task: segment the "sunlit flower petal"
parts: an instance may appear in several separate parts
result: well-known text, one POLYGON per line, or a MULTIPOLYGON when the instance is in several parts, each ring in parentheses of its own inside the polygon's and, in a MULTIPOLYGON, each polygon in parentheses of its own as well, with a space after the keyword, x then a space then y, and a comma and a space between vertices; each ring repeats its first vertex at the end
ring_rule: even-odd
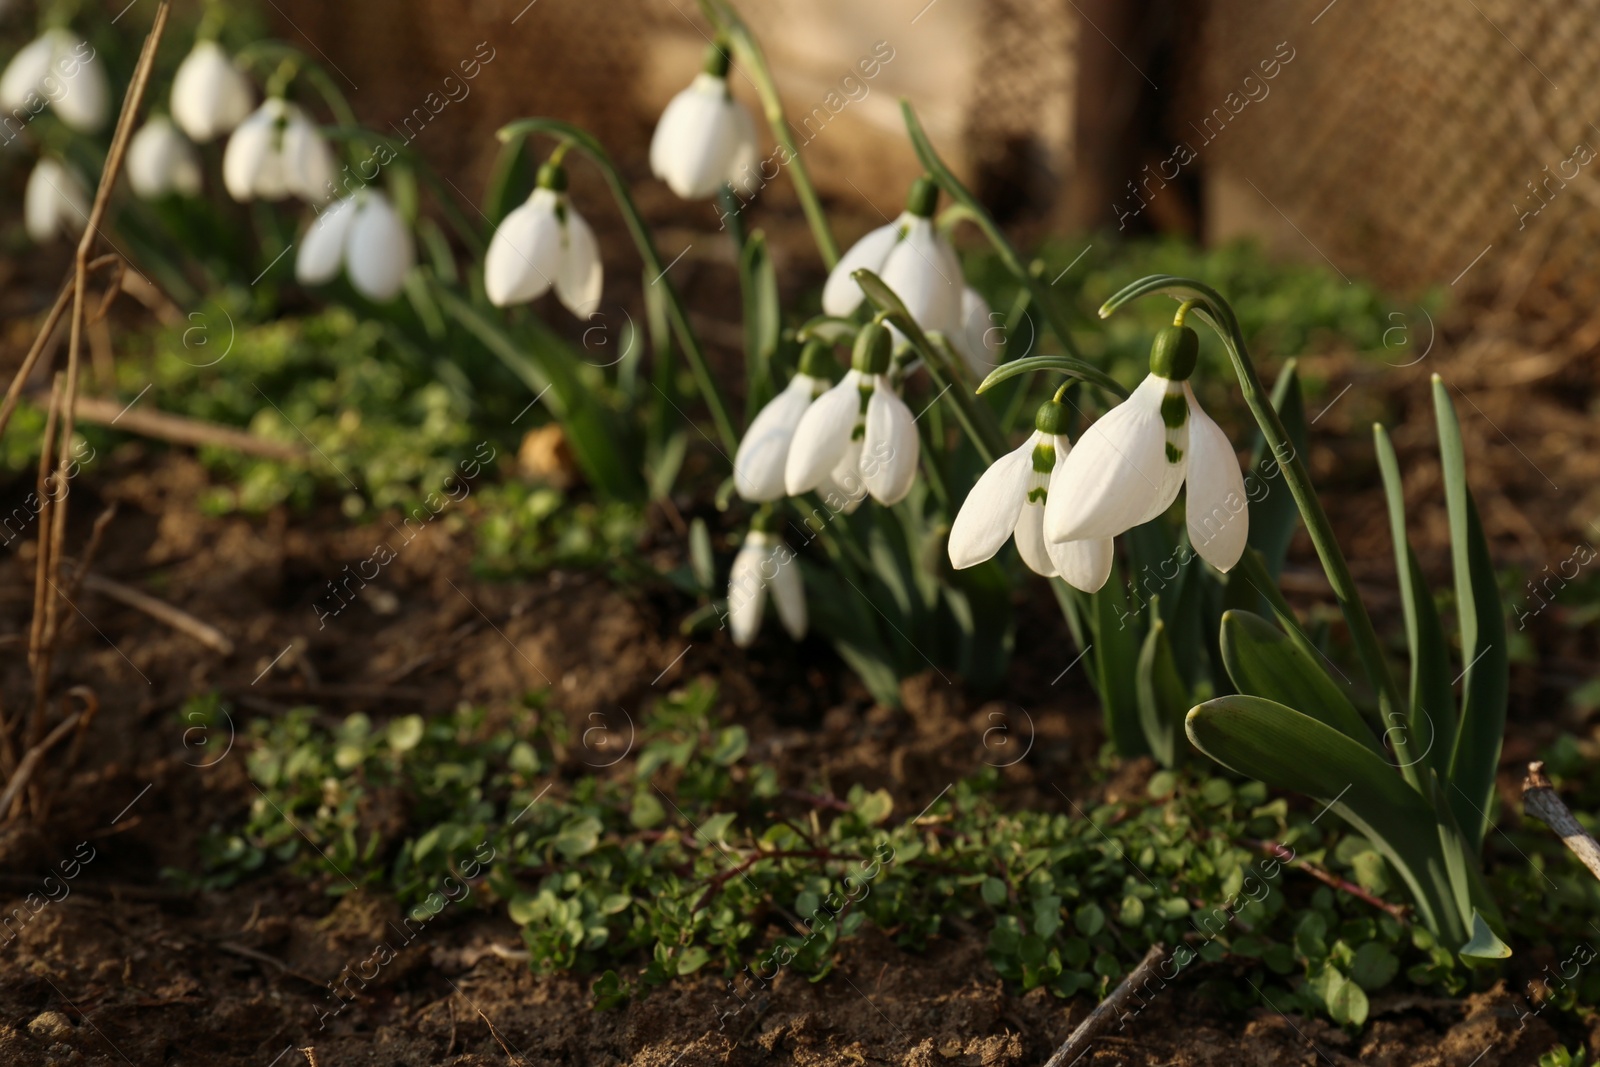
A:
POLYGON ((1249 508, 1241 467, 1232 446, 1219 426, 1201 408, 1186 382, 1184 388, 1189 414, 1189 446, 1185 510, 1189 537, 1197 553, 1220 571, 1227 572, 1238 562, 1247 544, 1249 520, 1249 508))
POLYGON ((1014 533, 1018 532, 1021 549, 1021 535, 1018 525, 1033 474, 1033 452, 1039 436, 1033 433, 1020 447, 1002 456, 981 475, 961 505, 948 538, 948 550, 952 567, 964 569, 991 559, 1014 533))
POLYGON ((741 442, 734 460, 735 488, 743 499, 756 502, 773 501, 785 495, 785 465, 795 431, 818 390, 828 385, 825 381, 796 373, 785 389, 762 409, 752 421, 741 442))

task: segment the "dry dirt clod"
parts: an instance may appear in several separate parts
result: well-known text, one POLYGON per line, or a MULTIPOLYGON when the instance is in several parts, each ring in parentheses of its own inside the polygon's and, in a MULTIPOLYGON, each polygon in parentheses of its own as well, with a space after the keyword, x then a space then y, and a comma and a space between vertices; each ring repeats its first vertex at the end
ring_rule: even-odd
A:
POLYGON ((44 1039, 61 1039, 75 1034, 75 1028, 69 1019, 62 1013, 55 1011, 45 1011, 33 1019, 28 1025, 27 1030, 35 1036, 44 1039))

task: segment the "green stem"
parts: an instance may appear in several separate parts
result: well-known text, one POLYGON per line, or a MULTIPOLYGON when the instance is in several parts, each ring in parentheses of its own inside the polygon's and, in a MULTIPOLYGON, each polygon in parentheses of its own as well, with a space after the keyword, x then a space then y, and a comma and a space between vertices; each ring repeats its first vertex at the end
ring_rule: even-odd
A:
POLYGON ((826 217, 787 119, 770 68, 758 43, 736 11, 726 0, 701 0, 702 11, 715 28, 727 37, 741 66, 749 72, 761 99, 764 116, 774 136, 789 154, 788 171, 806 218, 826 267, 831 270, 839 259, 839 252, 826 217))
POLYGON ((675 286, 667 275, 667 267, 656 249, 649 231, 632 197, 625 180, 604 148, 592 135, 576 126, 556 119, 532 118, 515 121, 502 128, 497 135, 503 144, 534 133, 541 133, 569 142, 590 158, 602 172, 641 256, 655 277, 647 284, 664 292, 669 322, 684 352, 703 398, 710 412, 723 448, 730 461, 738 446, 738 436, 728 414, 725 402, 711 372, 704 350, 690 325, 686 308, 675 286))
MULTIPOLYGON (((293 63, 298 70, 289 75, 290 79, 303 72, 327 105, 336 122, 343 126, 358 126, 358 120, 343 93, 332 80, 324 69, 298 49, 284 42, 273 40, 252 42, 236 54, 234 62, 247 67, 266 61, 277 60, 280 66, 284 63, 293 63)), ((275 94, 270 90, 271 82, 269 78, 269 96, 275 94)))
MULTIPOLYGON (((1197 281, 1168 275, 1152 275, 1126 286, 1102 305, 1099 314, 1103 319, 1131 300, 1157 291, 1186 290, 1179 300, 1190 300, 1190 312, 1210 324, 1224 342, 1247 404, 1283 474, 1345 618, 1365 673, 1379 696, 1381 720, 1388 724, 1407 707, 1385 658, 1380 641, 1319 498, 1315 492, 1303 462, 1290 443, 1289 437, 1256 371, 1240 327, 1229 303, 1213 289, 1197 281)), ((1396 756, 1406 780, 1426 796, 1428 791, 1417 760, 1412 758, 1410 738, 1401 730, 1394 738, 1396 756)))
POLYGON ((1066 352, 1075 357, 1081 357, 1064 316, 1040 278, 1028 269, 993 218, 939 157, 925 133, 910 102, 903 99, 901 105, 904 120, 915 150, 925 169, 957 204, 965 208, 970 218, 979 226, 1005 265, 1028 289, 1066 352))

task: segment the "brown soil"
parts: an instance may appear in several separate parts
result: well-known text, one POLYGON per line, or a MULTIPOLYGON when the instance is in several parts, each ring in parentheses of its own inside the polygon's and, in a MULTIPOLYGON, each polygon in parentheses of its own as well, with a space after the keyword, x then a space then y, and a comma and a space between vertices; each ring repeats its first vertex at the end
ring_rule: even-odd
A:
MULTIPOLYGON (((986 962, 981 933, 954 928, 920 955, 899 950, 871 931, 845 944, 839 969, 816 985, 788 973, 720 1028, 735 1003, 714 978, 688 979, 612 1012, 592 1012, 586 978, 537 976, 491 949, 520 943, 510 920, 479 914, 431 928, 337 1018, 323 983, 388 936, 393 903, 360 893, 336 900, 303 883, 270 874, 230 890, 189 896, 160 879, 162 867, 192 867, 199 836, 255 800, 235 740, 186 732, 174 711, 187 696, 217 688, 232 696, 237 718, 315 701, 330 714, 446 709, 461 700, 502 707, 547 684, 578 731, 591 713, 644 708, 655 693, 695 676, 718 682, 723 715, 748 724, 756 755, 803 781, 884 786, 909 808, 996 755, 984 745, 1002 701, 979 705, 933 672, 907 682, 905 710, 877 709, 819 645, 765 644, 746 657, 721 638, 680 639, 674 625, 688 605, 661 592, 618 589, 592 574, 556 572, 526 582, 484 583, 469 574, 470 535, 438 522, 408 545, 351 607, 321 628, 312 606, 332 577, 391 535, 385 522, 351 528, 333 515, 207 518, 194 505, 207 475, 188 457, 125 445, 73 495, 75 517, 85 525, 109 501, 120 505, 95 570, 146 589, 223 630, 238 647, 227 658, 104 598, 86 594, 57 676, 92 687, 102 707, 77 771, 59 787, 47 820, 0 835, 0 900, 10 915, 61 861, 92 855, 65 900, 44 905, 0 951, 0 1064, 300 1065, 311 1046, 320 1067, 444 1064, 1025 1064, 1042 1062, 1092 1006, 1005 987, 986 962)), ((1219 1064, 1525 1065, 1557 1040, 1540 1019, 1519 1027, 1516 996, 1504 988, 1461 1001, 1413 997, 1379 1000, 1363 1036, 1265 1009, 1240 1017, 1197 999, 1188 978, 1097 1042, 1081 1064, 1219 1064)), ((1073 679, 1049 686, 1067 659, 1059 624, 1031 603, 1038 625, 1021 627, 1016 692, 1052 694, 1029 708, 1038 733, 1029 759, 1005 770, 1007 804, 1055 808, 1053 784, 1073 792, 1099 743, 1095 706, 1073 679)), ((0 564, 0 635, 19 634, 30 606, 31 543, 0 564)), ((8 652, 2 668, 6 707, 22 707, 29 688, 23 656, 8 652)))

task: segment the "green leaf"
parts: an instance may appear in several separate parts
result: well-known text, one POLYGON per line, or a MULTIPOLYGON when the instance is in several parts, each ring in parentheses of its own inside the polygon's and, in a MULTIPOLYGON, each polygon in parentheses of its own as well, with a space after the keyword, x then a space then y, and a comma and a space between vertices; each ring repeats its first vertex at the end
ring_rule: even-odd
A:
POLYGON ((689 555, 692 573, 696 583, 702 592, 710 593, 715 585, 716 573, 708 528, 703 518, 697 517, 690 523, 689 538, 689 555))
POLYGON ((1007 901, 1008 895, 1005 883, 995 877, 986 877, 983 881, 981 887, 981 895, 984 902, 992 907, 999 907, 1007 901))
POLYGON ((1159 597, 1151 597, 1152 622, 1139 657, 1135 680, 1135 691, 1140 723, 1150 751, 1161 765, 1169 768, 1177 765, 1183 755, 1182 732, 1183 717, 1191 703, 1189 690, 1178 673, 1165 625, 1157 614, 1159 597))
POLYGON ((1104 911, 1097 904, 1090 902, 1079 907, 1074 914, 1074 924, 1078 931, 1087 937, 1092 937, 1099 933, 1105 926, 1106 919, 1104 911))
POLYGON ((1458 950, 1462 956, 1491 959, 1506 958, 1512 955, 1512 951, 1495 933, 1479 911, 1473 909, 1471 921, 1472 935, 1469 941, 1458 950))
POLYGON ((1423 921, 1451 943, 1465 941, 1464 919, 1456 905, 1439 837, 1437 820, 1431 805, 1400 778, 1381 756, 1325 723, 1275 702, 1254 696, 1236 695, 1211 700, 1191 710, 1186 721, 1189 737, 1200 750, 1229 768, 1277 787, 1294 790, 1330 805, 1332 810, 1372 842, 1405 882, 1423 921))
POLYGON ((1093 608, 1093 646, 1098 693, 1102 701, 1106 731, 1118 754, 1125 759, 1147 754, 1149 750, 1141 724, 1135 683, 1141 649, 1135 627, 1140 617, 1127 606, 1118 568, 1114 566, 1108 582, 1089 598, 1093 608))
POLYGON ((776 273, 763 233, 756 231, 751 234, 741 250, 739 260, 746 362, 746 424, 773 393, 771 365, 780 345, 781 313, 776 273))
POLYGON ((1509 670, 1504 611, 1482 528, 1467 482, 1460 429, 1448 392, 1438 375, 1433 376, 1433 392, 1450 529, 1455 590, 1464 669, 1460 718, 1448 774, 1452 788, 1449 798, 1459 826, 1470 844, 1477 849, 1487 831, 1505 725, 1509 670))
POLYGON ((675 972, 680 976, 691 974, 697 971, 709 961, 709 952, 701 946, 691 946, 683 952, 678 961, 675 972))
POLYGON ((387 736, 390 747, 396 752, 403 753, 414 749, 422 740, 424 732, 424 723, 421 716, 413 714, 393 720, 388 725, 387 736))
MULTIPOLYGON (((1247 495, 1261 493, 1250 501, 1248 543, 1262 554, 1268 572, 1275 580, 1281 571, 1292 538, 1300 523, 1300 514, 1279 468, 1279 461, 1266 449, 1264 441, 1259 443, 1247 484, 1247 495)), ((1271 401, 1297 454, 1303 456, 1308 452, 1308 432, 1296 361, 1292 359, 1286 362, 1274 385, 1271 401)))
POLYGON ((1261 697, 1292 708, 1330 726, 1382 757, 1385 752, 1358 711, 1313 657, 1270 622, 1250 612, 1233 610, 1223 613, 1221 624, 1221 653, 1231 680, 1241 693, 1261 697))
POLYGON ((1366 991, 1371 992, 1378 990, 1394 978, 1399 968, 1399 960, 1388 947, 1378 942, 1369 942, 1358 948, 1350 965, 1350 978, 1366 991))

